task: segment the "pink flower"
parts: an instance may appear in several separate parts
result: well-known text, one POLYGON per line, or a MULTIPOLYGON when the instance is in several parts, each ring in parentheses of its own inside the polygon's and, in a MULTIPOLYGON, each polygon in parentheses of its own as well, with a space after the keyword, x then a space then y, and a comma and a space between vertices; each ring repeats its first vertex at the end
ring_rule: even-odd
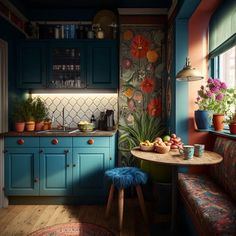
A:
POLYGON ((212 97, 213 95, 214 94, 210 91, 207 91, 206 93, 207 97, 212 97))
POLYGON ((199 95, 196 99, 197 101, 201 101, 199 100, 201 99, 199 95))
POLYGON ((219 87, 213 87, 209 90, 213 93, 218 93, 220 89, 219 87))
POLYGON ((207 82, 209 83, 213 83, 213 79, 211 78, 209 78, 207 82))
POLYGON ((221 89, 227 90, 225 89, 227 89, 227 85, 223 82, 221 82, 221 89))
POLYGON ((220 87, 221 85, 221 84, 220 80, 216 79, 213 80, 213 85, 216 87, 220 87))
POLYGON ((216 98, 217 101, 222 101, 224 98, 224 94, 221 93, 217 95, 216 98))

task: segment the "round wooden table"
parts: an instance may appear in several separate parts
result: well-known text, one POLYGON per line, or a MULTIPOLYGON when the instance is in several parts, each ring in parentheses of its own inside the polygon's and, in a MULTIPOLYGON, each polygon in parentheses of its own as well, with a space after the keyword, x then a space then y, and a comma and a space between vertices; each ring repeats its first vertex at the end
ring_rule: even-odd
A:
POLYGON ((176 150, 172 150, 166 154, 162 154, 154 152, 150 152, 142 151, 137 147, 133 149, 132 148, 131 152, 133 156, 139 159, 152 162, 166 165, 170 165, 172 168, 172 202, 171 223, 171 234, 175 236, 176 214, 176 196, 177 192, 178 170, 178 166, 186 166, 207 165, 211 165, 219 163, 223 160, 222 156, 214 152, 210 151, 204 151, 204 152, 203 156, 199 157, 195 157, 195 155, 192 159, 188 160, 184 160, 183 156, 179 153, 178 149, 176 150))

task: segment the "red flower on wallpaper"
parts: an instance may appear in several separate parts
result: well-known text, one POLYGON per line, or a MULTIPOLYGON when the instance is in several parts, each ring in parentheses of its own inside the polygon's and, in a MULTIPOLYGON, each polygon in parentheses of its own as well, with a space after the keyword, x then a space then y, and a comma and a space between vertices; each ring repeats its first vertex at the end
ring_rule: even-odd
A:
POLYGON ((149 42, 144 36, 140 35, 136 35, 133 39, 131 45, 131 55, 136 58, 145 58, 146 56, 146 54, 149 49, 149 42))
POLYGON ((154 91, 155 85, 155 80, 150 78, 151 77, 146 77, 140 84, 140 88, 142 92, 146 93, 150 93, 154 91))
POLYGON ((151 100, 150 101, 147 107, 148 112, 150 116, 159 116, 161 113, 161 99, 159 98, 155 98, 151 100))

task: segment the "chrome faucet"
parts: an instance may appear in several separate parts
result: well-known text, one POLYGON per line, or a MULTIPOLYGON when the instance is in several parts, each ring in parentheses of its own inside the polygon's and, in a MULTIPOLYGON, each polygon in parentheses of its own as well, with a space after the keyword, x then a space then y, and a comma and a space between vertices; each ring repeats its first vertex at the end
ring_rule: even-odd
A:
POLYGON ((62 112, 62 120, 63 124, 62 122, 63 131, 67 130, 66 129, 65 122, 65 107, 63 107, 62 112))

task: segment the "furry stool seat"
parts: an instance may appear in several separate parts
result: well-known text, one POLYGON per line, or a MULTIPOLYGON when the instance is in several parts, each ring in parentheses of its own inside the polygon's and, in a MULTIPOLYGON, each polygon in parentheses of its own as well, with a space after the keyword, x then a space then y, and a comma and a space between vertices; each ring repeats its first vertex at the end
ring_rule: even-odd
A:
POLYGON ((123 218, 124 196, 124 189, 133 186, 135 186, 139 201, 142 213, 146 222, 148 221, 147 216, 144 200, 141 187, 140 184, 144 184, 146 183, 148 179, 148 175, 146 173, 135 167, 120 167, 105 171, 105 176, 112 181, 112 184, 110 188, 109 194, 106 211, 106 216, 108 217, 111 207, 111 205, 115 188, 119 189, 118 190, 118 198, 119 226, 119 230, 123 229, 122 228, 123 222, 123 218))

